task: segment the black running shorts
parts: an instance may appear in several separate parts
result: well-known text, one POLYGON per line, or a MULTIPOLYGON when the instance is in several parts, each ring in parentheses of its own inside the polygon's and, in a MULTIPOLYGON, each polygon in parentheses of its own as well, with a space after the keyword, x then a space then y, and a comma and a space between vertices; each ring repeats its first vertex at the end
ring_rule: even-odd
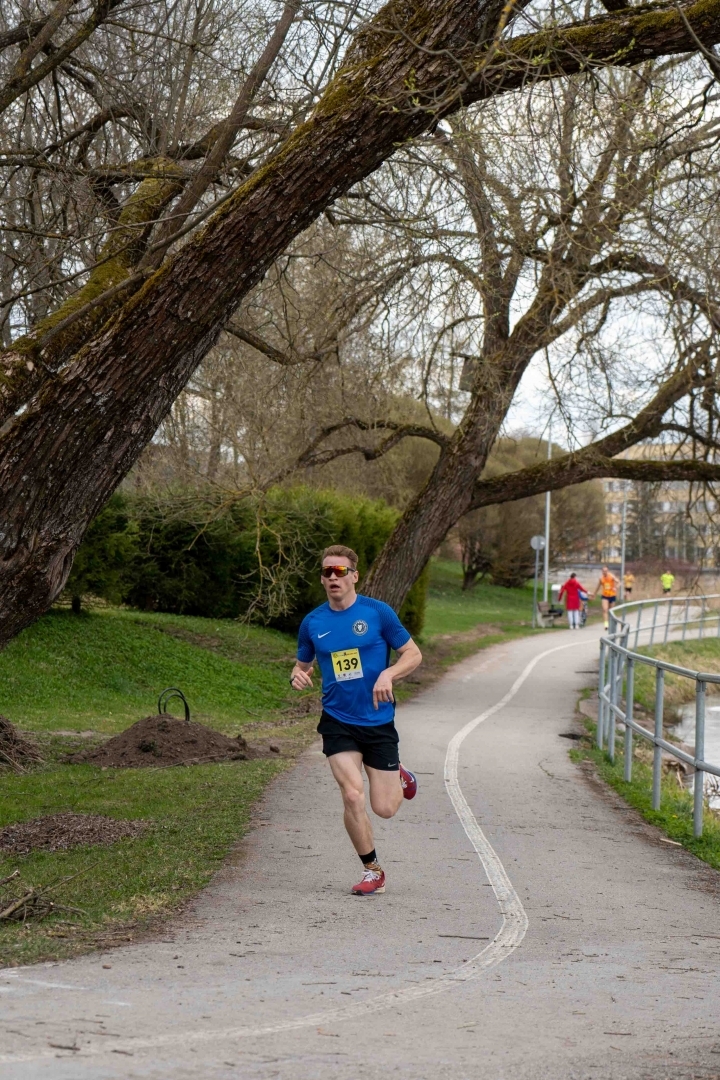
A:
POLYGON ((339 721, 323 710, 317 729, 323 740, 323 752, 326 757, 345 751, 356 751, 361 753, 364 764, 381 771, 399 771, 399 737, 393 721, 379 725, 353 725, 339 721))

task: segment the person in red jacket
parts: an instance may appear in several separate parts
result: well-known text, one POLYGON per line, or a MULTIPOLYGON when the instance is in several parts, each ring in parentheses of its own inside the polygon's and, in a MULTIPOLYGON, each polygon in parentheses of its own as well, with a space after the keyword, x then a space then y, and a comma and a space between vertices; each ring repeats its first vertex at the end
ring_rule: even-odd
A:
POLYGON ((580 627, 580 613, 582 605, 580 593, 587 593, 587 590, 581 585, 574 571, 562 586, 558 595, 558 600, 562 599, 564 594, 566 598, 566 607, 570 629, 576 629, 580 627))

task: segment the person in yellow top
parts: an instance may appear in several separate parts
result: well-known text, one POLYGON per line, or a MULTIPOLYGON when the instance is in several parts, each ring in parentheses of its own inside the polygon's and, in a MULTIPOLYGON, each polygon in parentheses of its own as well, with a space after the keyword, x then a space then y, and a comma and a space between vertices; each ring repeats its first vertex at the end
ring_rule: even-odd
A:
POLYGON ((674 575, 670 571, 666 570, 660 577, 660 578, 664 595, 670 593, 675 579, 674 575))
POLYGON ((615 603, 617 596, 617 591, 619 583, 617 578, 612 574, 607 566, 603 566, 600 578, 593 594, 593 600, 601 591, 601 597, 604 625, 604 627, 607 631, 609 623, 609 609, 615 603))
POLYGON ((629 572, 624 574, 623 581, 625 598, 629 598, 632 594, 635 580, 635 575, 629 572))

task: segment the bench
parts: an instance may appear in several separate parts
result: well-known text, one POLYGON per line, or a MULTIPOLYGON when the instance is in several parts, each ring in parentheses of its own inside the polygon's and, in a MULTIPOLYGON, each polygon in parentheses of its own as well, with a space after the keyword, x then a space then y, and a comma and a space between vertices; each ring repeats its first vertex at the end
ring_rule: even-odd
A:
POLYGON ((554 606, 551 602, 545 601, 539 601, 537 604, 538 620, 538 625, 545 628, 554 626, 557 619, 564 616, 565 612, 562 608, 554 606))

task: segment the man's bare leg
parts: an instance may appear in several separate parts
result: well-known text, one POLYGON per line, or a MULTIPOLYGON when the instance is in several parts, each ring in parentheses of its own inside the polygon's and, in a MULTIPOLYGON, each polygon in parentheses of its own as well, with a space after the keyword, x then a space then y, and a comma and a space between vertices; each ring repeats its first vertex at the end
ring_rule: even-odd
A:
POLYGON ((366 811, 365 789, 361 770, 362 764, 362 754, 357 751, 343 751, 332 755, 328 759, 331 769, 341 791, 344 805, 344 824, 357 853, 360 857, 374 850, 374 840, 372 827, 366 811))
MULTIPOLYGON (((344 806, 344 824, 353 844, 365 868, 362 880, 351 889, 354 894, 365 895, 385 892, 385 877, 376 855, 372 828, 366 809, 365 794, 362 773, 362 755, 357 751, 343 751, 328 758, 334 776, 341 790, 344 806)), ((403 789, 398 771, 386 772, 365 766, 370 785, 370 796, 373 812, 387 819, 395 815, 403 799, 403 789)))
POLYGON ((368 776, 370 789, 370 801, 373 812, 382 818, 391 818, 396 814, 403 801, 403 789, 401 784, 399 771, 384 771, 365 765, 365 770, 368 776))

